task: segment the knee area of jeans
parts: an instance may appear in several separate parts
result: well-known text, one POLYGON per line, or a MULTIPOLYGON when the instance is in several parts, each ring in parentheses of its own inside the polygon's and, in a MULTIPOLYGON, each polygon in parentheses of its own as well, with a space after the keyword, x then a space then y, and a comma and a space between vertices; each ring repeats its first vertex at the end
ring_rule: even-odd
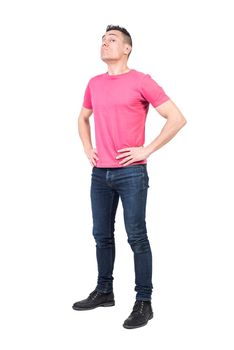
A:
POLYGON ((95 238, 96 246, 99 248, 110 248, 114 246, 114 240, 113 238, 103 239, 99 239, 96 237, 97 238, 93 237, 95 238))
POLYGON ((134 253, 145 253, 150 251, 151 250, 148 238, 147 237, 143 240, 128 240, 129 245, 130 243, 131 248, 134 253))

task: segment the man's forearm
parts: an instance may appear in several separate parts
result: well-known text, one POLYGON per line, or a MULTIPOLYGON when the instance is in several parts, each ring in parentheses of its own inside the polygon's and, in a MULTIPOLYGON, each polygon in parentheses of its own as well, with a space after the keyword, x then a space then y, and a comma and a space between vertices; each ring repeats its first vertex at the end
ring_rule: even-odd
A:
POLYGON ((171 140, 177 133, 186 123, 186 121, 185 119, 180 122, 175 122, 177 123, 168 120, 162 129, 160 133, 150 144, 145 147, 149 153, 149 155, 151 154, 160 148, 171 140))
POLYGON ((83 144, 84 149, 85 151, 89 149, 93 148, 91 138, 91 133, 90 124, 88 120, 86 121, 82 119, 79 119, 78 122, 78 130, 80 138, 83 144))

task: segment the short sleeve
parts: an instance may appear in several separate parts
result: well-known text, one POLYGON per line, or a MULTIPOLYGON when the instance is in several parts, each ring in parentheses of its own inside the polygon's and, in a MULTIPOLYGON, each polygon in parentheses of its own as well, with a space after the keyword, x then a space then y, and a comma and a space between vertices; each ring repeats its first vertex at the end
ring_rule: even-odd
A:
POLYGON ((88 83, 85 90, 83 102, 83 107, 87 108, 88 109, 92 109, 92 103, 91 94, 90 87, 90 83, 88 83))
POLYGON ((141 87, 141 93, 144 98, 154 107, 156 107, 170 99, 168 95, 167 95, 162 87, 153 79, 151 77, 149 74, 146 74, 142 80, 141 87))

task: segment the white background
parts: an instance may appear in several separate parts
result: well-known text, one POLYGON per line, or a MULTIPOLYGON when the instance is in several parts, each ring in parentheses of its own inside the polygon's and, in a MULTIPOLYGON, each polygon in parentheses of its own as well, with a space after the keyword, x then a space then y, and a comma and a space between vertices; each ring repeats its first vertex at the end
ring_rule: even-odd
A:
MULTIPOLYGON (((0 149, 1 183, 1 241, 0 245, 1 287, 0 308, 2 349, 114 349, 127 348, 140 349, 150 347, 161 350, 178 349, 233 349, 234 288, 233 283, 233 115, 233 15, 230 1, 106 1, 9 1, 1 1, 0 9, 1 61, 0 67, 1 101, 0 149), (116 219, 115 308, 100 308, 86 312, 76 312, 71 309, 74 302, 87 297, 96 285, 96 267, 95 246, 91 231, 91 210, 89 197, 91 166, 83 151, 77 129, 77 119, 83 99, 84 88, 91 77, 106 71, 106 65, 100 60, 99 51, 102 36, 108 24, 118 24, 128 29, 133 39, 133 50, 129 60, 129 67, 148 73, 160 84, 185 115, 188 122, 173 140, 148 158, 148 170, 150 181, 147 210, 147 226, 153 253, 154 290, 153 299, 154 319, 145 327, 130 331, 123 328, 122 323, 131 311, 135 298, 134 285, 133 258, 124 227, 120 200, 116 219)), ((151 106, 147 119, 145 146, 158 135, 165 121, 151 106)))

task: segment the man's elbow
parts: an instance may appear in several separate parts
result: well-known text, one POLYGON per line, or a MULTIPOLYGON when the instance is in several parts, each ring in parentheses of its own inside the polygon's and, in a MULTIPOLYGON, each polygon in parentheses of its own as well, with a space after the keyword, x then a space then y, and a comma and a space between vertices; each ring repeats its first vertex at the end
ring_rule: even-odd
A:
POLYGON ((180 120, 180 123, 181 127, 186 126, 184 125, 188 122, 187 121, 185 117, 181 117, 183 118, 180 120))
POLYGON ((183 128, 187 122, 186 118, 184 116, 180 115, 177 119, 176 117, 175 124, 174 124, 175 126, 175 130, 176 128, 178 132, 181 128, 183 128))
POLYGON ((186 118, 184 116, 181 112, 174 114, 174 117, 176 122, 178 126, 183 127, 187 122, 186 118))

